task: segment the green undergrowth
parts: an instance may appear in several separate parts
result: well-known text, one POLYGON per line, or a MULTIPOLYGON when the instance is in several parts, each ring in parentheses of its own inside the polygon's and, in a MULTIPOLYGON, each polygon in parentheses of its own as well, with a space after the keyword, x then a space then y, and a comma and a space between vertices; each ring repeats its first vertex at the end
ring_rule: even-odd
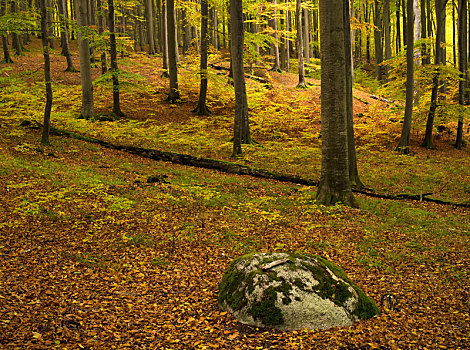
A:
MULTIPOLYGON (((209 117, 186 116, 184 122, 159 122, 159 113, 170 113, 181 107, 163 103, 161 94, 156 95, 152 92, 167 89, 167 81, 158 79, 136 85, 124 94, 123 109, 130 108, 129 118, 107 121, 77 119, 82 93, 77 85, 63 84, 60 80, 53 82, 54 98, 52 122, 55 127, 119 144, 132 145, 219 159, 228 160, 232 152, 233 90, 226 82, 225 75, 211 74, 208 103, 215 112, 209 117), (139 107, 131 105, 144 98, 152 106, 162 108, 162 112, 154 111, 146 114, 147 119, 134 119, 132 111, 139 107)), ((469 179, 470 159, 466 150, 456 154, 434 153, 421 153, 411 156, 400 156, 393 152, 393 147, 400 129, 399 123, 386 123, 376 128, 374 118, 390 112, 390 118, 395 118, 394 112, 372 107, 370 115, 359 120, 356 125, 359 134, 357 147, 359 172, 365 185, 381 193, 394 194, 406 193, 427 195, 433 198, 462 203, 468 202, 470 197, 469 179)), ((255 82, 247 79, 252 136, 259 143, 244 146, 244 156, 236 160, 241 164, 303 177, 312 180, 318 180, 321 166, 321 137, 319 133, 319 107, 312 99, 312 91, 293 93, 289 87, 272 90, 265 89, 255 82)), ((8 126, 3 136, 12 142, 18 142, 30 130, 17 126, 24 120, 42 121, 44 103, 42 82, 32 82, 33 71, 11 72, 9 76, 0 78, 0 85, 2 89, 0 117, 1 123, 8 126)), ((197 69, 188 63, 180 69, 181 92, 183 96, 197 96, 199 80, 197 69)), ((136 76, 144 77, 152 73, 145 71, 150 64, 155 64, 154 58, 139 56, 122 60, 124 68, 136 76)), ((100 108, 110 108, 106 97, 109 89, 97 85, 96 105, 100 108)), ((356 76, 358 85, 364 85, 367 80, 367 75, 358 70, 356 76)), ((53 138, 53 144, 61 144, 57 138, 53 138)), ((186 99, 186 105, 195 102, 186 99)))

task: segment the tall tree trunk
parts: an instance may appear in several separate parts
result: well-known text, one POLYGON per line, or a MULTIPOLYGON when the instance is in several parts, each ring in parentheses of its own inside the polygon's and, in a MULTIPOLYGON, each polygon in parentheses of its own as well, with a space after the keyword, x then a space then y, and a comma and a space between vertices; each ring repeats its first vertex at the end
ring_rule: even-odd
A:
POLYGON ((137 14, 138 18, 139 18, 137 23, 138 27, 138 42, 140 51, 144 51, 143 44, 144 40, 143 35, 143 28, 142 22, 140 19, 142 16, 142 8, 140 4, 138 4, 137 7, 137 14))
MULTIPOLYGON (((48 31, 48 35, 49 45, 51 49, 54 49, 54 37, 53 28, 51 24, 47 29, 48 31)), ((47 11, 47 15, 48 17, 47 22, 52 24, 53 22, 53 14, 51 11, 47 11)), ((50 0, 46 0, 46 2, 45 3, 48 8, 52 8, 52 1, 50 0)))
MULTIPOLYGON (((402 14, 403 22, 402 20, 403 36, 403 45, 406 46, 407 44, 407 32, 406 34, 407 26, 407 10, 404 9, 407 9, 405 0, 402 0, 402 14)), ((409 0, 412 1, 414 0, 409 0)))
POLYGON ((200 62, 200 87, 198 105, 193 111, 197 115, 201 116, 211 114, 206 104, 207 87, 208 83, 207 74, 208 62, 208 4, 207 0, 201 0, 201 39, 200 62))
POLYGON ((163 57, 163 67, 162 77, 168 78, 169 76, 168 58, 169 54, 168 43, 169 39, 168 38, 168 26, 167 5, 167 1, 169 0, 164 0, 162 3, 162 10, 161 29, 162 35, 163 57))
POLYGON ((155 45, 154 34, 155 36, 153 20, 154 18, 152 8, 152 4, 153 0, 144 0, 145 3, 145 7, 147 26, 148 51, 149 55, 154 55, 155 53, 155 45))
POLYGON ((121 110, 120 105, 119 79, 119 73, 117 61, 116 34, 115 36, 115 21, 114 0, 108 0, 108 22, 110 34, 110 45, 111 67, 110 71, 112 75, 113 89, 113 112, 116 116, 120 117, 124 115, 121 110))
POLYGON ((248 120, 248 110, 244 70, 243 56, 244 46, 244 37, 243 14, 242 0, 230 0, 230 14, 231 36, 231 57, 235 95, 235 111, 234 124, 233 145, 232 158, 242 154, 242 143, 250 143, 251 139, 248 120))
POLYGON ((406 48, 407 68, 406 95, 406 99, 404 121, 400 140, 396 150, 397 151, 403 154, 409 154, 410 137, 413 105, 414 85, 414 42, 413 19, 413 1, 408 1, 407 7, 408 21, 407 23, 408 27, 406 32, 408 36, 406 40, 408 44, 406 48))
MULTIPOLYGON (((313 14, 313 39, 314 43, 313 48, 313 57, 315 58, 319 58, 320 56, 318 42, 319 44, 318 35, 319 30, 318 25, 318 11, 315 7, 312 12, 313 14)), ((313 4, 315 4, 315 0, 313 2, 313 4)))
MULTIPOLYGON (((81 33, 78 33, 79 41, 80 69, 82 92, 82 96, 81 117, 88 119, 94 117, 94 105, 93 90, 90 61, 90 48, 89 39, 81 33)), ((88 27, 87 4, 87 0, 75 0, 77 21, 80 27, 88 27)))
MULTIPOLYGON (((13 63, 13 61, 11 58, 10 51, 9 51, 7 35, 4 31, 1 35, 2 41, 4 59, 3 62, 8 63, 13 63)), ((5 15, 6 9, 6 0, 4 0, 0 2, 0 15, 5 15)))
POLYGON ((321 174, 317 197, 317 202, 326 205, 331 205, 340 202, 350 206, 358 207, 353 195, 349 178, 348 155, 346 94, 346 71, 344 21, 343 0, 331 0, 327 2, 322 0, 320 4, 320 29, 321 51, 321 100, 322 158, 321 174))
MULTIPOLYGON (((421 19, 420 17, 421 23, 421 38, 423 39, 427 38, 426 14, 426 0, 421 0, 421 5, 420 3, 421 11, 421 19)), ((424 65, 428 64, 427 60, 429 55, 428 50, 426 43, 421 44, 421 49, 422 65, 424 65)))
MULTIPOLYGON (((15 50, 15 54, 19 56, 23 55, 22 54, 23 49, 21 41, 19 34, 13 31, 11 34, 12 38, 12 46, 15 50)), ((11 0, 11 12, 17 14, 18 14, 18 6, 17 1, 13 0, 12 2, 11 0)))
POLYGON ((375 66, 376 74, 376 78, 379 82, 383 80, 383 71, 382 64, 383 60, 382 37, 381 31, 382 25, 382 17, 381 8, 379 0, 375 0, 374 24, 375 25, 374 32, 375 54, 375 60, 376 68, 375 66))
POLYGON ((460 110, 457 129, 457 133, 455 147, 460 150, 463 146, 463 127, 464 121, 463 117, 464 107, 467 103, 466 98, 466 90, 468 89, 467 58, 467 0, 458 0, 458 59, 460 75, 459 88, 459 100, 460 110))
POLYGON ((46 5, 45 0, 40 0, 41 20, 41 31, 44 60, 45 63, 44 68, 45 77, 46 95, 46 104, 44 112, 43 127, 41 143, 44 145, 50 145, 49 139, 51 112, 52 105, 53 101, 53 95, 51 82, 50 65, 50 60, 48 42, 48 31, 47 29, 50 24, 47 21, 49 17, 48 14, 48 9, 46 5))
POLYGON ((178 72, 177 68, 176 45, 175 16, 175 8, 174 6, 175 0, 166 0, 167 20, 168 42, 168 55, 170 86, 168 98, 167 100, 172 103, 174 103, 180 100, 180 95, 178 87, 178 72))
MULTIPOLYGON (((191 35, 190 31, 191 27, 189 21, 186 8, 183 8, 182 13, 183 36, 183 46, 182 51, 183 55, 186 55, 191 45, 191 35)), ((185 0, 186 3, 189 0, 185 0)), ((202 2, 201 5, 202 7, 202 2)))
MULTIPOLYGON (((383 16, 384 39, 385 53, 385 60, 387 61, 391 59, 392 58, 391 45, 390 21, 390 0, 384 0, 383 5, 384 3, 383 16)), ((386 79, 388 80, 389 76, 390 65, 387 63, 384 67, 384 74, 386 79)))
MULTIPOLYGON (((412 43, 419 41, 421 37, 421 15, 420 11, 419 0, 413 0, 414 25, 414 42, 412 43)), ((419 78, 414 80, 414 105, 418 105, 419 101, 420 93, 419 78)), ((421 62, 420 50, 416 50, 414 53, 415 63, 416 66, 419 66, 421 62)), ((408 20, 411 21, 410 17, 408 15, 408 20)))
POLYGON ((345 69, 346 105, 347 140, 348 162, 349 179, 352 186, 360 187, 364 187, 364 186, 360 179, 357 166, 357 159, 356 155, 354 131, 353 112, 353 95, 352 91, 353 81, 353 70, 351 30, 350 25, 350 17, 349 0, 344 2, 343 14, 344 32, 345 69))
POLYGON ((297 87, 306 88, 305 75, 304 65, 303 52, 302 24, 301 4, 301 0, 296 0, 296 13, 295 18, 297 35, 296 42, 298 58, 298 67, 299 81, 297 87))
MULTIPOLYGON (((304 27, 303 25, 304 32, 303 34, 305 63, 308 65, 310 64, 310 42, 309 38, 310 28, 309 22, 308 9, 304 7, 303 12, 303 19, 304 27)), ((308 67, 307 70, 308 72, 308 67)))
POLYGON ((289 34, 291 30, 290 25, 290 11, 286 11, 286 32, 285 41, 286 61, 286 65, 285 70, 288 72, 290 72, 290 39, 289 34))
POLYGON ((396 56, 401 50, 401 37, 400 18, 400 8, 401 0, 396 0, 396 45, 396 56))
MULTIPOLYGON (((102 4, 102 0, 97 0, 98 21, 98 29, 100 35, 104 32, 104 21, 105 23, 103 12, 102 4)), ((101 73, 104 74, 107 72, 107 57, 106 50, 103 50, 100 57, 101 65, 101 73)))
MULTIPOLYGON (((366 34, 366 59, 369 64, 371 62, 370 45, 370 31, 368 30, 366 34)), ((368 2, 366 2, 365 7, 365 21, 368 23, 370 23, 370 18, 371 10, 369 7, 368 2)))
POLYGON ((435 0, 436 20, 436 38, 435 59, 436 71, 433 78, 433 85, 431 95, 431 102, 426 125, 425 135, 422 146, 430 149, 434 148, 432 140, 434 120, 438 102, 438 97, 440 70, 440 64, 445 62, 445 58, 443 49, 441 46, 444 41, 445 43, 445 27, 445 12, 447 0, 435 0))
POLYGON ((279 42, 278 34, 277 29, 278 31, 277 16, 277 2, 276 0, 272 0, 273 6, 273 12, 272 27, 274 31, 273 38, 274 36, 274 43, 272 47, 273 48, 274 56, 274 61, 271 70, 280 72, 281 71, 280 66, 280 58, 278 40, 279 42))
POLYGON ((66 59, 67 65, 66 72, 75 72, 77 71, 74 66, 73 63, 69 47, 68 32, 66 23, 65 10, 65 0, 57 0, 59 12, 60 13, 61 29, 62 52, 66 59))

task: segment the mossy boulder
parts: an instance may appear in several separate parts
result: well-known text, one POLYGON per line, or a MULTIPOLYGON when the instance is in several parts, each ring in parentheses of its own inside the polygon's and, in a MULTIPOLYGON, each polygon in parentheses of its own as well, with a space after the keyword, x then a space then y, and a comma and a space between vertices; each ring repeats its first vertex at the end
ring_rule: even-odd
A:
POLYGON ((236 319, 243 323, 259 327, 269 327, 284 330, 307 329, 325 329, 337 326, 347 326, 359 319, 366 319, 380 313, 373 300, 366 296, 364 292, 349 279, 341 268, 321 256, 293 253, 256 253, 242 256, 231 262, 224 275, 219 286, 218 304, 220 308, 233 314, 236 319))

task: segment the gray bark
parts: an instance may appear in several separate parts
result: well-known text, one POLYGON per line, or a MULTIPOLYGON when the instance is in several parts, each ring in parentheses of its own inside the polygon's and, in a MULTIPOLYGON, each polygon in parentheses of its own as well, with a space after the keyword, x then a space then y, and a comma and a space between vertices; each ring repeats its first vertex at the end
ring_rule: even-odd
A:
POLYGON ((235 111, 234 124, 233 145, 232 158, 242 154, 242 143, 247 143, 251 142, 251 138, 249 130, 248 115, 248 108, 247 101, 243 59, 244 43, 243 11, 242 4, 242 0, 230 0, 231 49, 231 65, 233 73, 233 78, 235 93, 235 111))
MULTIPOLYGON (((88 119, 94 117, 94 102, 90 60, 90 47, 89 40, 81 30, 78 34, 79 43, 80 65, 80 70, 82 90, 82 96, 81 117, 88 119)), ((77 21, 82 30, 86 30, 88 26, 87 4, 87 0, 75 0, 77 21)))
POLYGON ((168 42, 168 60, 170 84, 168 99, 169 102, 174 103, 180 100, 180 95, 178 87, 178 72, 177 68, 176 43, 175 10, 174 4, 176 0, 166 0, 167 20, 168 42))
POLYGON ((406 48, 407 68, 406 95, 406 99, 404 119, 400 141, 396 149, 399 152, 403 154, 409 154, 410 137, 413 105, 414 85, 414 42, 413 19, 413 2, 409 0, 407 7, 407 23, 408 27, 406 31, 407 36, 406 41, 408 44, 406 48))
POLYGON ((306 87, 305 76, 304 62, 303 55, 303 44, 302 29, 301 0, 296 0, 296 14, 295 16, 297 36, 296 42, 298 57, 298 63, 299 69, 298 67, 299 81, 297 87, 304 88, 306 87))
POLYGON ((321 100, 322 158, 321 175, 317 198, 317 202, 326 205, 330 205, 340 202, 350 206, 357 207, 351 188, 349 177, 347 136, 346 81, 345 40, 343 10, 344 2, 340 0, 332 0, 328 1, 320 1, 320 29, 321 51, 321 100))

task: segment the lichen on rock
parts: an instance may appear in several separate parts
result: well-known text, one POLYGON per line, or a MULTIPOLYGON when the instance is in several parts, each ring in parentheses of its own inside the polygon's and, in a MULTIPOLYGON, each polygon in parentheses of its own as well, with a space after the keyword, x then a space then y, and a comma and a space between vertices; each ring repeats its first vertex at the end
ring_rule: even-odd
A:
POLYGON ((231 262, 224 275, 219 286, 218 304, 220 308, 233 314, 240 322, 260 327, 271 327, 284 330, 305 329, 324 329, 336 326, 346 326, 351 324, 359 318, 364 319, 378 314, 379 310, 373 301, 358 287, 349 279, 341 268, 324 258, 312 255, 295 253, 254 253, 239 257, 231 262))

